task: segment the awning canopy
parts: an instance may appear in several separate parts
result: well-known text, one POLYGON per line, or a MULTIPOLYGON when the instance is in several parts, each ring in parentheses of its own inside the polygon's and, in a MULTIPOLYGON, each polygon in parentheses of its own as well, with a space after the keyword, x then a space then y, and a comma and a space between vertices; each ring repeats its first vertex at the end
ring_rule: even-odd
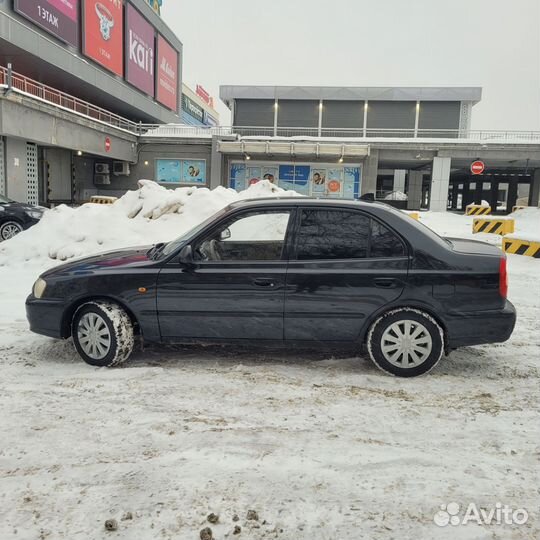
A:
POLYGON ((285 141, 274 140, 262 141, 243 140, 241 141, 218 141, 217 146, 218 151, 225 154, 277 156, 306 156, 325 157, 348 158, 363 158, 370 155, 370 146, 366 144, 328 143, 322 142, 307 142, 285 141))

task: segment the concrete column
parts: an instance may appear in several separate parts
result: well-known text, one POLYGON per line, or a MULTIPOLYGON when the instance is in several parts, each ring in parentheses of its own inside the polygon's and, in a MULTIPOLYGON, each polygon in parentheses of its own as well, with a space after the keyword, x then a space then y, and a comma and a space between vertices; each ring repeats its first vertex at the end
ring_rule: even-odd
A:
POLYGON ((211 169, 210 182, 210 189, 213 189, 221 185, 222 185, 222 167, 223 157, 221 153, 217 149, 218 137, 213 135, 212 140, 211 169))
POLYGON ((394 172, 394 177, 393 190, 396 191, 401 191, 399 192, 405 193, 405 183, 406 175, 407 171, 405 170, 396 169, 394 172))
POLYGON ((366 159, 363 166, 363 172, 361 187, 361 195, 368 193, 376 194, 377 181, 378 165, 378 150, 371 150, 370 155, 366 159))
POLYGON ((531 184, 529 194, 529 206, 539 206, 540 200, 540 169, 535 169, 534 173, 531 177, 531 184))
POLYGON ((447 157, 436 157, 433 159, 430 204, 430 210, 433 211, 443 212, 447 211, 448 197, 448 193, 450 173, 451 158, 447 157))
POLYGON ((409 177, 407 210, 420 210, 421 206, 422 198, 422 191, 423 173, 420 171, 409 171, 409 177))
POLYGON ((507 214, 511 213, 513 206, 515 206, 517 202, 518 194, 518 180, 513 180, 508 183, 508 189, 506 201, 507 209, 507 214))

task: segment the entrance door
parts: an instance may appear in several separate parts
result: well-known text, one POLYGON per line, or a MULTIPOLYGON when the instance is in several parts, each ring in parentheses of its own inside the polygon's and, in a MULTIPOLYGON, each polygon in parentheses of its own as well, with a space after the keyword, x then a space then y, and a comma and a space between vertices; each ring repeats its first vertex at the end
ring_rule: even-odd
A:
POLYGON ((168 340, 192 338, 217 339, 283 339, 283 321, 285 282, 287 267, 287 237, 291 212, 290 208, 275 210, 246 211, 238 213, 203 233, 192 245, 195 260, 192 267, 181 266, 177 261, 173 261, 160 272, 158 287, 157 304, 162 338, 168 340))
POLYGON ((371 314, 400 297, 406 282, 408 269, 408 258, 405 246, 398 236, 387 227, 359 210, 316 208, 299 209, 301 214, 295 249, 291 255, 287 277, 285 312, 285 339, 292 340, 352 341, 357 339, 371 314))

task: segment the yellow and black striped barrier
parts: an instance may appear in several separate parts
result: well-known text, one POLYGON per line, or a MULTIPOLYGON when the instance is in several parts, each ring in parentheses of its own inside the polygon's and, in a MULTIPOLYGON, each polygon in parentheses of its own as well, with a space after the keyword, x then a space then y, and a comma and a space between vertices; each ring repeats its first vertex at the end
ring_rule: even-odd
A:
POLYGON ((508 234, 514 232, 515 223, 513 219, 487 218, 475 218, 473 221, 473 233, 486 233, 502 235, 508 234))
POLYGON ((466 206, 466 210, 465 214, 468 215, 486 215, 491 214, 492 211, 491 206, 485 206, 472 204, 466 206))
POLYGON ((97 204, 112 204, 118 200, 118 198, 117 197, 105 196, 92 196, 90 199, 90 203, 97 204))
POLYGON ((540 241, 528 241, 517 239, 503 238, 503 249, 505 253, 528 256, 535 258, 540 259, 540 241))
POLYGON ((515 211, 521 210, 529 207, 527 206, 513 206, 512 209, 512 213, 517 212, 515 211))

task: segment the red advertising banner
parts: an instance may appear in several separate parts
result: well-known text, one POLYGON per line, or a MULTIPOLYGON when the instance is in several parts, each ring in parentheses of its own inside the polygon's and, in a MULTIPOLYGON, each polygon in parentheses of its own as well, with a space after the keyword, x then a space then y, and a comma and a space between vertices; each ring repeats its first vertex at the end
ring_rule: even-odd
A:
POLYGON ((130 4, 126 4, 126 41, 125 45, 126 55, 126 80, 142 91, 153 97, 155 92, 154 63, 155 59, 155 32, 153 26, 130 4))
POLYGON ((15 0, 14 7, 15 11, 29 19, 41 27, 61 40, 75 47, 78 47, 79 17, 79 6, 80 0, 43 0, 39 2, 35 0, 15 0))
POLYGON ((162 104, 178 113, 179 104, 178 93, 178 85, 179 53, 160 35, 158 35, 157 46, 157 87, 156 98, 162 104))
POLYGON ((84 20, 83 53, 107 69, 118 75, 123 77, 123 7, 122 0, 84 0, 84 20))

